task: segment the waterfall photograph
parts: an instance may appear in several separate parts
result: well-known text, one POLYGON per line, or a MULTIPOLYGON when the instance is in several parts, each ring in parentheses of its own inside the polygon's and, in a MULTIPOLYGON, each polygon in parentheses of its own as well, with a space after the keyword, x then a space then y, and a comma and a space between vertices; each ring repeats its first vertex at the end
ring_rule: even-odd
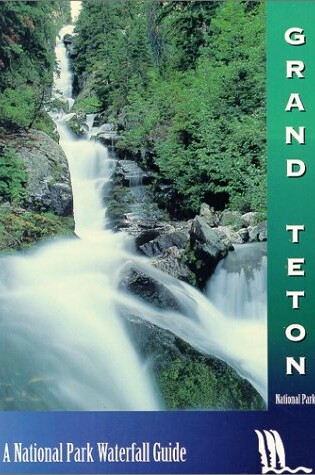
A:
POLYGON ((0 6, 0 411, 257 411, 267 410, 267 240, 265 98, 265 4, 262 0, 226 1, 55 0, 1 1, 0 6))

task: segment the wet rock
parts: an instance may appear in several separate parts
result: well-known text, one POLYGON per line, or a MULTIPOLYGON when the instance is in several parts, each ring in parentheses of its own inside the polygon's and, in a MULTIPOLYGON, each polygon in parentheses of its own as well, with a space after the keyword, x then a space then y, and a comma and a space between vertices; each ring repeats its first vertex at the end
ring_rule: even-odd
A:
POLYGON ((102 132, 104 133, 99 133, 97 136, 98 140, 104 145, 108 147, 115 147, 115 146, 117 142, 121 137, 115 132, 102 132))
POLYGON ((256 226, 250 229, 249 227, 249 242, 258 241, 266 241, 267 239, 267 221, 263 221, 256 226))
POLYGON ((119 160, 117 163, 116 174, 121 176, 123 186, 128 186, 133 187, 137 186, 146 185, 151 181, 149 175, 144 172, 135 161, 129 160, 119 160))
POLYGON ((164 308, 179 310, 180 306, 179 304, 167 287, 154 279, 152 277, 137 269, 131 269, 124 277, 120 285, 120 290, 129 292, 139 297, 138 298, 159 308, 164 308))
POLYGON ((138 165, 135 161, 129 160, 118 160, 116 171, 117 175, 121 175, 123 181, 122 182, 123 186, 137 186, 142 184, 142 180, 144 173, 142 169, 138 165))
POLYGON ((74 71, 73 74, 73 84, 72 82, 73 89, 73 93, 74 97, 79 97, 77 96, 82 95, 82 91, 84 91, 86 87, 87 88, 90 81, 90 74, 86 72, 81 73, 83 74, 78 74, 78 73, 74 71))
POLYGON ((149 231, 156 228, 159 230, 153 237, 149 239, 148 234, 142 235, 140 240, 137 244, 138 247, 143 244, 155 238, 160 234, 160 229, 165 226, 160 222, 165 218, 155 202, 152 190, 147 185, 152 179, 139 166, 135 160, 117 160, 115 171, 112 177, 112 191, 107 200, 107 215, 111 222, 112 227, 116 230, 122 229, 135 236, 139 235, 142 231, 147 230, 149 231))
POLYGON ((73 35, 69 33, 65 34, 63 38, 63 42, 65 46, 69 57, 72 58, 75 56, 75 48, 73 43, 74 37, 74 35, 73 35))
POLYGON ((60 216, 71 216, 73 208, 72 193, 71 186, 65 183, 53 183, 50 188, 51 206, 54 211, 54 213, 60 216))
POLYGON ((218 229, 219 236, 220 236, 226 245, 227 247, 231 247, 231 244, 241 244, 244 242, 241 236, 238 231, 233 230, 231 227, 227 226, 219 226, 218 229))
MULTIPOLYGON (((149 358, 155 357, 154 368, 159 369, 173 359, 181 356, 181 352, 175 343, 179 340, 174 334, 155 325, 133 314, 129 310, 125 309, 122 316, 123 316, 129 329, 136 341, 136 345, 142 357, 149 358)), ((153 278, 138 269, 132 268, 124 277, 120 284, 120 290, 135 295, 140 299, 149 304, 154 306, 158 309, 180 310, 180 305, 166 286, 160 283, 153 278)), ((157 262, 154 264, 158 267, 157 262)))
POLYGON ((139 250, 144 254, 149 257, 157 256, 163 253, 168 249, 174 246, 180 249, 183 249, 185 245, 188 240, 188 236, 184 233, 175 231, 170 233, 161 235, 151 241, 139 246, 139 250))
POLYGON ((103 125, 108 123, 108 114, 106 111, 102 111, 104 112, 97 113, 94 118, 93 125, 92 123, 93 127, 100 127, 103 125))
MULTIPOLYGON (((148 187, 142 185, 137 187, 121 186, 121 180, 116 175, 114 178, 114 184, 110 195, 107 200, 107 216, 111 222, 111 228, 117 230, 122 229, 136 237, 145 230, 160 229, 161 213, 153 199, 152 195, 148 187)), ((151 239, 142 236, 143 243, 151 239)), ((158 230, 155 237, 159 234, 158 230)))
MULTIPOLYGON (((106 123, 101 123, 98 127, 98 133, 114 132, 114 126, 112 123, 104 122, 106 123)), ((98 126, 94 124, 96 124, 99 122, 96 118, 94 118, 93 125, 94 127, 98 126)))
POLYGON ((159 215, 152 211, 147 214, 147 216, 144 212, 142 217, 140 213, 133 212, 124 214, 125 222, 120 226, 134 236, 136 236, 144 230, 149 230, 155 227, 159 230, 159 215))
POLYGON ((134 342, 141 358, 145 360, 149 365, 158 386, 167 409, 171 410, 178 409, 239 410, 237 409, 260 410, 265 409, 265 405, 261 397, 247 380, 243 379, 224 362, 214 357, 202 355, 187 343, 174 335, 174 334, 136 316, 124 314, 125 322, 129 334, 134 342), (207 375, 207 384, 200 378, 200 374, 207 375), (188 388, 190 389, 182 392, 181 388, 188 388))
POLYGON ((202 217, 198 216, 192 221, 190 233, 190 256, 188 262, 188 266, 196 276, 200 287, 203 287, 212 273, 219 260, 223 258, 232 247, 229 241, 222 240, 222 236, 218 230, 210 227, 202 217))
POLYGON ((157 374, 172 361, 182 357, 181 352, 177 345, 177 339, 175 335, 168 331, 160 328, 151 323, 134 316, 129 315, 126 319, 126 324, 137 349, 142 358, 148 359, 151 363, 152 368, 157 374))
POLYGON ((152 262, 153 265, 169 275, 177 279, 182 280, 186 282, 191 283, 192 279, 192 275, 190 270, 184 262, 183 254, 183 250, 178 249, 178 247, 174 246, 167 249, 161 257, 153 259, 152 262))
POLYGON ((146 229, 148 230, 141 231, 136 237, 135 241, 137 249, 139 249, 139 247, 153 240, 159 236, 160 232, 158 229, 146 229))
POLYGON ((243 243, 244 243, 248 242, 249 238, 249 232, 247 228, 242 228, 238 231, 238 235, 239 234, 241 238, 243 243))

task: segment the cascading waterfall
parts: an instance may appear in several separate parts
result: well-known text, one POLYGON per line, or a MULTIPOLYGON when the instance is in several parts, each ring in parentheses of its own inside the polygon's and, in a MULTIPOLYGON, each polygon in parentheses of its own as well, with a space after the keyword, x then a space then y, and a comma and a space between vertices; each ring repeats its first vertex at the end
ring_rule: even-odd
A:
POLYGON ((66 125, 67 115, 62 118, 55 120, 60 138, 60 144, 67 156, 71 178, 74 206, 75 230, 76 234, 81 238, 85 236, 95 237, 100 234, 104 235, 103 231, 106 224, 106 209, 103 203, 102 196, 105 191, 106 185, 110 184, 112 174, 115 168, 115 160, 109 157, 107 149, 103 147, 100 143, 83 139, 77 140, 69 130, 66 125))
POLYGON ((63 39, 66 34, 72 34, 74 29, 74 25, 67 25, 60 29, 58 36, 58 40, 55 48, 55 52, 56 60, 58 68, 54 76, 54 83, 53 94, 55 98, 66 100, 69 105, 70 110, 74 102, 72 95, 72 80, 73 76, 67 56, 63 53, 65 53, 65 47, 63 43, 63 39))
MULTIPOLYGON (((116 162, 98 142, 75 138, 67 127, 68 116, 59 113, 54 116, 60 136, 60 143, 68 158, 73 190, 76 235, 81 239, 61 239, 57 242, 42 244, 24 255, 5 256, 1 258, 0 291, 0 408, 15 410, 156 410, 163 409, 158 392, 151 380, 147 364, 140 359, 124 324, 122 315, 129 313, 174 333, 201 352, 216 356, 227 362, 254 385, 266 399, 266 322, 261 318, 236 319, 225 316, 199 291, 165 274, 151 266, 145 258, 135 255, 132 251, 132 240, 127 235, 106 230, 106 208, 103 203, 104 188, 109 184, 116 162), (166 287, 179 304, 181 310, 163 310, 119 289, 119 281, 130 268, 139 270, 166 287)), ((66 100, 71 99, 71 75, 62 36, 72 30, 69 26, 61 30, 56 48, 60 71, 55 87, 66 100)))
POLYGON ((266 289, 267 281, 267 270, 266 243, 253 243, 245 245, 235 245, 235 251, 229 253, 227 257, 219 263, 208 285, 208 296, 212 303, 226 316, 238 319, 261 319, 265 321, 267 313, 266 289))
POLYGON ((95 133, 97 133, 98 129, 97 127, 94 127, 94 121, 97 114, 93 113, 94 114, 88 114, 86 118, 87 132, 87 138, 90 139, 95 136, 95 133))

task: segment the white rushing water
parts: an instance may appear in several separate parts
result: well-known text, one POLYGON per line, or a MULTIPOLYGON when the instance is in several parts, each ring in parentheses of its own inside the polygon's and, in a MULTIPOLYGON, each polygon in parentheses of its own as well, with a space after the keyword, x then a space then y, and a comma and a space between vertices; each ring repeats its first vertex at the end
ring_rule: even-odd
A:
MULTIPOLYGON (((122 315, 129 314, 148 321, 177 335, 203 353, 217 356, 228 363, 251 382, 266 400, 266 323, 264 318, 232 318, 224 315, 199 291, 153 268, 146 259, 133 254, 131 238, 122 233, 114 233, 106 229, 106 209, 102 197, 115 167, 115 160, 109 156, 107 149, 96 142, 74 137, 66 126, 68 115, 56 114, 55 119, 60 135, 60 143, 68 158, 73 190, 76 233, 80 239, 61 239, 56 242, 43 244, 22 255, 1 257, 0 268, 0 408, 10 408, 14 410, 156 410, 163 409, 158 392, 150 377, 148 364, 140 359, 133 342, 126 329, 122 315), (118 289, 121 278, 129 269, 137 269, 154 279, 167 290, 178 303, 180 310, 162 310, 118 289)), ((60 71, 55 90, 65 100, 71 99, 71 74, 61 37, 71 29, 67 27, 61 31, 56 50, 60 71)))
POLYGON ((70 110, 74 102, 72 95, 72 81, 73 77, 67 55, 65 53, 65 47, 62 40, 66 34, 73 34, 74 28, 73 24, 65 26, 59 31, 57 43, 55 49, 55 54, 57 66, 57 69, 54 75, 54 80, 53 95, 55 98, 67 101, 69 105, 70 110))
POLYGON ((208 285, 208 296, 212 303, 226 316, 239 319, 259 319, 265 322, 267 313, 267 301, 266 297, 267 287, 267 268, 266 243, 252 243, 245 245, 235 245, 235 252, 230 252, 226 258, 220 261, 208 285))

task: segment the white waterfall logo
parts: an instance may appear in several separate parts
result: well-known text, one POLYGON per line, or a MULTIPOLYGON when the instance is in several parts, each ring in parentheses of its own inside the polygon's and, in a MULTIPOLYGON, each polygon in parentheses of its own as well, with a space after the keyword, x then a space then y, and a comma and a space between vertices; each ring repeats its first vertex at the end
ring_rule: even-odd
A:
POLYGON ((254 430, 258 438, 258 448, 261 455, 262 474, 273 473, 280 474, 285 472, 288 473, 294 473, 303 472, 307 474, 312 473, 312 469, 300 466, 295 469, 289 468, 286 464, 286 456, 283 442, 278 432, 274 430, 263 430, 265 431, 254 430))

